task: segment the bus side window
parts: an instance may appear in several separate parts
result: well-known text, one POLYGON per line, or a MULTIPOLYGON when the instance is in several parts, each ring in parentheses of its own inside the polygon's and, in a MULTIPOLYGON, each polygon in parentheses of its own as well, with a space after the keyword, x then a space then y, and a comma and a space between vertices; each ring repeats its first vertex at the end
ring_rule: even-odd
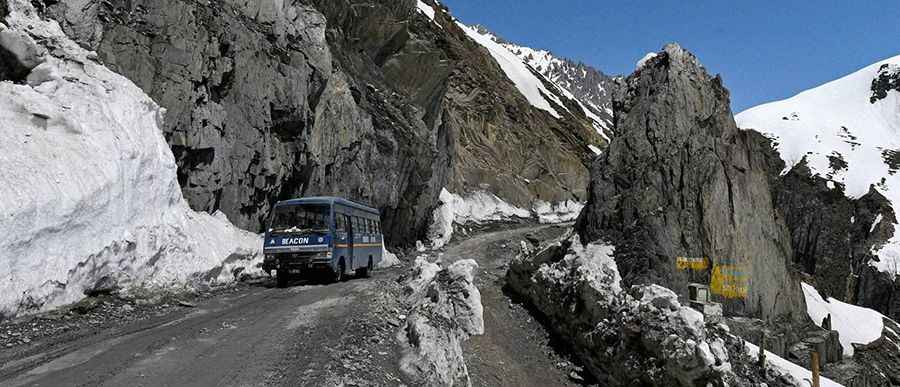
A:
POLYGON ((366 219, 367 232, 370 234, 373 234, 374 232, 374 227, 371 219, 366 219))
POLYGON ((380 221, 376 220, 375 222, 376 226, 376 233, 381 234, 380 221))
POLYGON ((337 212, 335 212, 335 230, 338 231, 343 231, 344 229, 344 219, 343 215, 337 212))

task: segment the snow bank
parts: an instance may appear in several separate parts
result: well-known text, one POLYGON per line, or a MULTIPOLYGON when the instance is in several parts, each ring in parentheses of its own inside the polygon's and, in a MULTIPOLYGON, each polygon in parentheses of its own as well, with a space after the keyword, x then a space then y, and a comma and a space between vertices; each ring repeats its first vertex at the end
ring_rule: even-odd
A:
MULTIPOLYGON (((812 374, 810 370, 795 364, 766 350, 766 360, 772 366, 790 376, 794 379, 793 383, 798 386, 806 386, 811 385, 812 378, 812 374)), ((752 358, 757 358, 759 353, 759 347, 749 342, 745 343, 748 355, 752 358)), ((820 382, 822 387, 842 387, 844 386, 821 375, 820 382)))
POLYGON ((534 205, 532 211, 538 218, 539 222, 543 224, 554 224, 575 221, 584 207, 584 204, 570 200, 554 204, 538 200, 534 205))
POLYGON ((854 351, 852 344, 868 344, 880 338, 884 329, 884 316, 873 310, 842 302, 832 298, 824 300, 816 289, 809 284, 801 283, 806 302, 808 315, 817 325, 821 326, 824 319, 830 314, 832 318, 831 327, 839 333, 840 342, 844 350, 844 355, 852 358, 854 351))
POLYGON ((478 224, 487 222, 508 220, 518 218, 532 218, 530 211, 510 205, 495 195, 482 191, 476 192, 465 197, 451 193, 444 188, 439 197, 440 204, 434 211, 432 217, 432 224, 429 229, 428 236, 433 249, 438 249, 446 245, 452 237, 454 223, 461 224, 473 223, 478 224))
POLYGON ((521 219, 536 219, 543 224, 554 224, 574 221, 578 216, 583 208, 584 204, 569 200, 555 204, 537 200, 530 211, 525 209, 511 205, 495 195, 488 192, 480 191, 464 196, 454 194, 443 188, 439 197, 439 205, 432 213, 432 223, 429 229, 428 236, 432 249, 439 249, 446 245, 452 238, 454 230, 454 225, 480 224, 521 219))
POLYGON ((553 105, 564 108, 565 106, 556 94, 548 90, 540 79, 529 68, 523 61, 505 47, 497 43, 493 35, 480 33, 476 28, 457 22, 458 26, 474 41, 487 49, 490 54, 496 61, 507 76, 521 93, 534 107, 548 112, 556 118, 562 118, 553 105))
POLYGON ((416 259, 411 278, 406 285, 409 304, 413 305, 403 326, 397 335, 398 340, 405 349, 400 364, 401 370, 419 385, 471 385, 461 346, 470 336, 484 334, 483 308, 480 293, 474 283, 474 276, 478 266, 474 260, 460 260, 443 269, 435 263, 429 262, 425 255, 416 259))
MULTIPOLYGON (((846 195, 851 198, 860 198, 873 186, 893 203, 895 213, 900 213, 900 174, 894 173, 886 158, 886 151, 900 149, 900 93, 891 91, 882 99, 873 102, 872 82, 880 73, 900 64, 900 55, 864 68, 852 74, 799 94, 786 100, 765 104, 740 113, 735 117, 739 128, 758 130, 777 141, 777 149, 789 170, 805 159, 813 173, 844 185, 846 195), (833 169, 831 159, 838 156, 846 162, 846 168, 833 169)), ((900 255, 900 233, 895 232, 893 238, 876 253, 882 261, 876 265, 880 270, 898 274, 900 255)))
POLYGON ((78 300, 101 279, 115 281, 120 287, 167 287, 193 281, 229 281, 233 269, 252 271, 261 259, 259 236, 235 229, 221 213, 216 216, 191 211, 183 198, 176 177, 176 167, 173 156, 160 131, 164 111, 130 81, 95 62, 94 54, 86 51, 67 38, 56 23, 39 20, 29 1, 11 0, 3 44, 33 48, 37 65, 28 77, 27 84, 0 83, 0 161, 0 293, 0 314, 9 315, 52 308, 78 300))
POLYGON ((613 257, 614 247, 605 244, 591 243, 583 246, 580 242, 580 237, 576 234, 571 237, 571 245, 562 260, 553 263, 540 266, 535 274, 540 276, 533 278, 534 282, 549 281, 561 287, 570 286, 575 283, 582 283, 592 288, 599 294, 603 295, 602 299, 609 299, 621 293, 621 277, 613 257))
POLYGON ((387 250, 383 245, 382 261, 378 264, 378 268, 388 268, 400 265, 401 263, 397 255, 387 250))

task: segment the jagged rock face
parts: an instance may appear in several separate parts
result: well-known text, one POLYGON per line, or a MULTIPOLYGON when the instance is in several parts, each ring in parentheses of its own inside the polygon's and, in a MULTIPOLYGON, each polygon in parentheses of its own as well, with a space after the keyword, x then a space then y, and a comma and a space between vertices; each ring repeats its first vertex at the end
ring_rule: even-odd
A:
POLYGON ((410 244, 422 237, 442 187, 458 193, 486 189, 517 205, 529 207, 535 198, 551 201, 585 197, 589 156, 586 139, 596 142, 585 117, 559 121, 529 106, 489 56, 460 31, 447 13, 440 12, 435 23, 416 11, 416 1, 354 0, 184 2, 179 0, 89 2, 67 0, 41 3, 44 15, 55 18, 78 43, 95 50, 106 65, 131 79, 168 110, 164 131, 178 163, 181 188, 193 209, 209 211, 222 210, 240 227, 260 231, 275 200, 308 195, 329 194, 366 202, 381 209, 390 243, 410 244))
MULTIPOLYGON (((827 178, 812 174, 805 162, 801 162, 785 173, 785 164, 772 145, 772 141, 751 129, 748 133, 767 168, 775 207, 783 216, 791 236, 794 263, 802 271, 811 275, 817 289, 831 297, 844 301, 870 307, 879 303, 872 298, 873 291, 861 288, 860 280, 875 281, 868 271, 868 262, 875 258, 872 252, 885 243, 894 233, 895 216, 889 201, 874 188, 861 198, 851 199, 844 193, 844 187, 839 184, 830 184, 827 178), (875 223, 880 215, 884 220, 875 223)), ((887 314, 886 310, 874 308, 887 314)))
POLYGON ((560 97, 568 106, 557 110, 566 112, 563 119, 555 118, 545 111, 532 107, 483 48, 468 38, 456 24, 449 20, 442 24, 447 32, 446 40, 448 56, 459 63, 448 80, 439 127, 453 134, 455 154, 452 177, 448 189, 455 193, 486 190, 519 207, 530 208, 536 198, 550 203, 568 200, 585 201, 589 176, 588 167, 594 154, 587 148, 587 144, 603 142, 575 101, 560 97))
POLYGON ((605 155, 593 165, 588 205, 579 218, 577 228, 584 241, 607 240, 616 246, 616 260, 626 284, 659 283, 687 297, 688 282, 711 283, 715 300, 723 302, 727 313, 768 318, 803 310, 799 284, 790 277, 789 266, 791 257, 790 234, 773 206, 766 170, 746 133, 738 130, 731 115, 728 93, 718 77, 710 77, 693 55, 676 45, 670 45, 625 80, 625 86, 614 101, 616 136, 605 155), (678 257, 695 258, 681 261, 678 257))
POLYGON ((856 304, 876 310, 892 319, 896 320, 900 319, 900 282, 896 281, 892 274, 879 271, 876 267, 866 266, 861 269, 858 275, 859 277, 856 296, 856 304))

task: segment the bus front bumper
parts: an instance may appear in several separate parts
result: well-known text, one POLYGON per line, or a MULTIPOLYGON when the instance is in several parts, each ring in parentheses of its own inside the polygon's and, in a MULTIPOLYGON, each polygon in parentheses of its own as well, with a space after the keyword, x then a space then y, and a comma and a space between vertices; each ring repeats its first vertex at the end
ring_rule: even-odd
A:
POLYGON ((264 272, 269 273, 273 270, 286 270, 292 273, 297 273, 308 270, 329 269, 332 267, 332 256, 330 251, 328 252, 298 253, 289 253, 265 254, 265 258, 262 267, 264 272))

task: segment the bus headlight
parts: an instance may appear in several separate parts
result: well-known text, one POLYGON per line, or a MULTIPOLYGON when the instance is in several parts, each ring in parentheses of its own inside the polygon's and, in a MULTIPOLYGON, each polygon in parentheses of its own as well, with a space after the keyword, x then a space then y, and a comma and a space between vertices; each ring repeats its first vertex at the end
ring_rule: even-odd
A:
POLYGON ((332 257, 332 251, 329 251, 325 253, 325 258, 331 259, 332 257))

